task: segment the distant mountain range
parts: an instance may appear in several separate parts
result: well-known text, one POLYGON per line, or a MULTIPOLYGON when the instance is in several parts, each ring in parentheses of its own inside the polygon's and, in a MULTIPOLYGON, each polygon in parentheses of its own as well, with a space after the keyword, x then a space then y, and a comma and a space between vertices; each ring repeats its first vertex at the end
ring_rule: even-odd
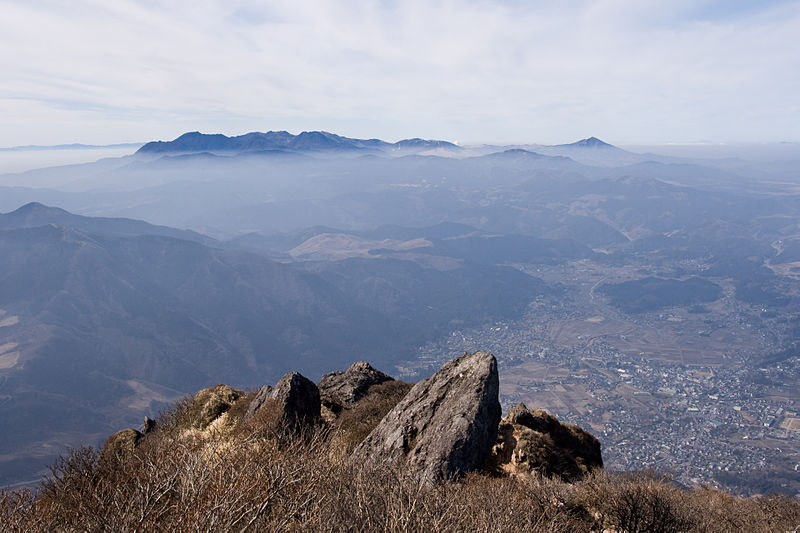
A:
POLYGON ((147 143, 138 150, 137 154, 151 154, 209 152, 229 152, 268 151, 278 150, 285 151, 362 151, 366 150, 381 151, 397 150, 402 151, 417 151, 439 149, 458 151, 460 147, 450 142, 437 140, 426 140, 417 138, 402 140, 392 144, 378 139, 354 139, 322 131, 303 132, 295 136, 285 131, 270 131, 265 133, 253 132, 238 136, 229 137, 221 134, 205 134, 197 132, 186 133, 172 141, 157 141, 147 143))
POLYGON ((406 139, 391 143, 376 138, 370 139, 351 138, 324 131, 305 131, 295 135, 285 131, 252 132, 236 136, 228 136, 221 134, 206 134, 195 131, 185 133, 171 141, 152 141, 144 143, 121 143, 105 145, 90 145, 77 143, 53 145, 28 145, 9 147, 0 147, 0 151, 79 150, 90 150, 114 148, 138 148, 135 153, 141 155, 183 154, 204 152, 219 153, 265 152, 283 151, 290 152, 381 152, 394 155, 435 151, 440 154, 449 154, 453 156, 480 155, 493 152, 501 152, 507 149, 518 148, 546 153, 586 148, 613 150, 619 154, 625 151, 595 137, 591 137, 567 144, 555 145, 521 145, 507 146, 487 145, 464 147, 448 141, 417 138, 406 139))
POLYGON ((462 146, 443 140, 429 140, 418 138, 407 139, 392 143, 377 139, 356 139, 322 131, 309 131, 294 135, 284 131, 264 132, 253 132, 242 135, 230 137, 220 134, 186 133, 171 141, 156 141, 145 144, 136 152, 135 156, 151 158, 156 157, 195 154, 237 155, 246 154, 266 155, 289 154, 303 154, 328 157, 338 155, 358 156, 372 154, 380 156, 398 157, 415 154, 459 158, 482 156, 513 150, 522 150, 540 155, 571 158, 580 163, 605 167, 635 164, 650 160, 665 161, 670 159, 657 156, 644 156, 623 150, 592 136, 566 145, 540 145, 536 144, 503 146, 493 145, 462 146))

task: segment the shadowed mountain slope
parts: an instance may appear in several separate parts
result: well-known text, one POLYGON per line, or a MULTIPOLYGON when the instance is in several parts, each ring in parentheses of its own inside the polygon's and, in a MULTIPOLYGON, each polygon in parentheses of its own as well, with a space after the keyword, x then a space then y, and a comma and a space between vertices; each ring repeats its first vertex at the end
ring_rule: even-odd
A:
POLYGON ((412 357, 416 346, 448 330, 453 320, 466 325, 519 314, 536 295, 551 291, 540 281, 512 269, 463 263, 446 272, 424 267, 409 260, 379 259, 281 264, 251 253, 220 249, 163 234, 183 233, 135 221, 94 219, 39 205, 30 205, 0 218, 0 257, 4 257, 0 280, 0 346, 4 347, 0 361, 0 423, 5 428, 0 437, 2 482, 17 478, 27 461, 48 463, 64 444, 76 444, 129 421, 135 410, 147 406, 154 410, 184 393, 221 380, 244 387, 281 376, 289 367, 314 375, 340 367, 358 353, 387 366, 412 357), (77 227, 58 225, 51 221, 74 222, 77 227))

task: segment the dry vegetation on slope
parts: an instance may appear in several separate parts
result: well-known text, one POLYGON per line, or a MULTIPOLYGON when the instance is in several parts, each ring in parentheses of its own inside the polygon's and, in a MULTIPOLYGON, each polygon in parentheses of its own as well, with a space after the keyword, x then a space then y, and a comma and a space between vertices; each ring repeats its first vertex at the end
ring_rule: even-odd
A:
POLYGON ((397 383, 373 386, 357 408, 335 422, 298 432, 287 430, 270 409, 263 409, 247 423, 241 421, 255 392, 235 400, 232 407, 201 430, 192 418, 196 405, 188 398, 160 417, 155 430, 143 436, 136 449, 99 452, 89 448, 76 449, 53 466, 53 476, 37 491, 5 491, 0 494, 0 521, 8 531, 316 531, 621 531, 630 532, 711 531, 792 531, 800 524, 800 502, 783 497, 737 498, 711 488, 684 490, 652 474, 623 475, 597 472, 573 484, 534 475, 499 477, 471 474, 458 481, 426 488, 393 469, 370 469, 341 460, 366 434, 365 424, 374 426, 405 391, 397 383), (347 420, 364 422, 350 425, 347 420))

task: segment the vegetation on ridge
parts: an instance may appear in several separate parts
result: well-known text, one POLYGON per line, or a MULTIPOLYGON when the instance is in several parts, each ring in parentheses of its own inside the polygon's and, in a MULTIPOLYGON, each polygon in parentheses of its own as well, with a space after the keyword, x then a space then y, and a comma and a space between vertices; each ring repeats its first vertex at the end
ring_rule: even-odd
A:
MULTIPOLYGON (((53 465, 51 478, 37 491, 0 491, 0 522, 9 531, 125 531, 230 530, 253 531, 413 531, 425 529, 440 531, 661 531, 789 531, 800 525, 800 503, 787 497, 738 498, 708 487, 685 491, 653 473, 622 474, 597 472, 574 484, 535 475, 495 477, 471 473, 460 481, 427 488, 392 469, 371 469, 343 461, 342 446, 350 450, 365 434, 366 427, 350 426, 344 416, 331 425, 321 424, 299 433, 287 430, 269 408, 261 409, 249 422, 241 421, 255 392, 235 400, 232 406, 202 430, 192 422, 192 400, 187 398, 162 415, 153 431, 144 435, 136 449, 125 454, 102 454, 91 448, 76 449, 53 465)), ((376 424, 406 387, 391 382, 374 386, 347 416, 376 424)))

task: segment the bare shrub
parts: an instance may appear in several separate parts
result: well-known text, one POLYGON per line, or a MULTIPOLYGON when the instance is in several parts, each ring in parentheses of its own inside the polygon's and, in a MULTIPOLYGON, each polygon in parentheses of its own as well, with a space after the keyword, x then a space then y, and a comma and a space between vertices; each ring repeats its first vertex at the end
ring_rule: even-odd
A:
POLYGON ((596 514, 604 527, 627 533, 670 533, 690 530, 693 525, 686 503, 687 492, 670 483, 668 478, 649 472, 643 472, 635 475, 612 474, 604 473, 593 476, 581 485, 583 503, 596 514))
POLYGON ((749 531, 754 532, 795 531, 800 530, 800 502, 796 499, 789 498, 785 496, 762 496, 746 498, 739 498, 712 487, 701 487, 691 492, 687 502, 687 512, 692 514, 695 530, 705 532, 730 532, 749 531))
MULTIPOLYGON (((784 497, 738 498, 714 489, 684 490, 652 472, 633 475, 596 473, 574 484, 532 475, 503 477, 469 474, 459 481, 428 488, 390 468, 371 469, 333 458, 331 447, 336 444, 336 434, 323 426, 311 426, 297 433, 275 424, 276 412, 265 406, 262 413, 231 431, 222 431, 210 436, 192 429, 181 429, 180 404, 154 432, 146 434, 132 453, 113 460, 102 460, 93 448, 74 449, 52 467, 52 474, 37 493, 26 491, 0 491, 0 529, 14 531, 335 531, 487 531, 565 532, 570 531, 664 532, 679 531, 793 531, 800 522, 800 501, 784 497)), ((376 395, 366 412, 379 413, 395 400, 376 395)), ((365 431, 371 421, 352 435, 365 431)))
POLYGON ((488 532, 523 531, 543 532, 588 530, 594 522, 581 506, 573 506, 570 497, 572 491, 569 485, 555 481, 533 477, 494 478, 476 474, 467 475, 461 482, 450 482, 437 487, 424 487, 411 478, 391 469, 370 470, 356 465, 342 465, 336 469, 333 477, 322 483, 319 500, 320 511, 317 515, 325 518, 324 522, 314 525, 317 531, 381 531, 396 532, 430 530, 435 531, 484 531, 488 532))
POLYGON ((184 440, 173 442, 151 442, 137 449, 133 458, 110 466, 99 464, 95 450, 83 449, 73 451, 53 468, 53 477, 44 486, 34 510, 41 518, 42 530, 106 530, 113 531, 158 529, 171 530, 220 530, 281 529, 289 524, 308 521, 307 512, 315 498, 317 482, 325 472, 323 439, 308 435, 287 446, 264 440, 248 439, 225 441, 184 440))
POLYGON ((34 529, 35 525, 32 520, 35 516, 31 509, 35 501, 35 496, 33 492, 28 489, 17 490, 19 491, 0 490, 0 523, 3 529, 9 531, 29 531, 34 529))

